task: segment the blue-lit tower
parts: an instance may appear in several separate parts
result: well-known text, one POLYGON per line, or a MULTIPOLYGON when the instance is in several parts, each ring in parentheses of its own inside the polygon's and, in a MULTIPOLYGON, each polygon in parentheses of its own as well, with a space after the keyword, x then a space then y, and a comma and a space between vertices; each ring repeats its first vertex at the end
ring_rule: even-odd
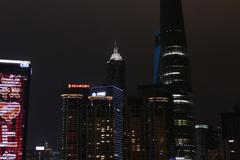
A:
POLYGON ((195 124, 195 119, 193 113, 192 86, 191 82, 190 69, 186 39, 185 35, 184 22, 182 10, 182 0, 161 0, 160 3, 161 6, 160 11, 160 31, 161 55, 159 69, 159 81, 167 86, 173 95, 173 101, 174 105, 173 110, 173 114, 175 122, 175 131, 176 155, 176 159, 193 160, 195 156, 195 132, 194 128, 195 124))
POLYGON ((158 77, 159 72, 160 58, 161 51, 160 44, 160 33, 158 32, 156 33, 155 34, 155 44, 154 49, 155 47, 154 52, 154 72, 153 76, 154 76, 153 78, 154 84, 157 84, 159 80, 159 75, 158 77))

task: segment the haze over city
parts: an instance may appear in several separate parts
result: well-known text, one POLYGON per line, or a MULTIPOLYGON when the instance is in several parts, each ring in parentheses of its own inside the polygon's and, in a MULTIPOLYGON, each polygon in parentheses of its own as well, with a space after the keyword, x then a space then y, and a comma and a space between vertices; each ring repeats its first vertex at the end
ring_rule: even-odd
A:
MULTIPOLYGON (((33 73, 31 83, 31 91, 29 111, 29 146, 32 147, 37 144, 47 141, 55 147, 60 147, 61 123, 61 94, 68 82, 88 82, 96 85, 104 82, 106 63, 110 57, 116 39, 120 53, 126 62, 126 80, 129 95, 136 95, 137 84, 144 84, 152 82, 154 46, 154 33, 160 30, 160 0, 141 0, 137 1, 133 0, 76 1, 72 0, 64 1, 43 0, 41 1, 17 1, 13 2, 7 1, 0 2, 0 48, 1 58, 14 59, 26 59, 32 62, 33 73)), ((194 95, 197 121, 204 123, 217 124, 218 114, 222 112, 230 111, 233 105, 239 101, 239 85, 240 78, 237 72, 240 67, 238 50, 239 52, 240 23, 239 12, 240 2, 223 0, 193 1, 183 0, 183 7, 186 31, 191 68, 192 84, 194 95)))

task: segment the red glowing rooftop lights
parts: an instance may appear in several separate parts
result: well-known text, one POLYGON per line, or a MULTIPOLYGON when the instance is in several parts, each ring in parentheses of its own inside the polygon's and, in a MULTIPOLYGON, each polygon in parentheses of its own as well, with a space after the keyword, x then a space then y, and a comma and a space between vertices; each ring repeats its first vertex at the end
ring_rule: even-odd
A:
POLYGON ((90 85, 88 84, 68 84, 68 88, 90 88, 90 85))

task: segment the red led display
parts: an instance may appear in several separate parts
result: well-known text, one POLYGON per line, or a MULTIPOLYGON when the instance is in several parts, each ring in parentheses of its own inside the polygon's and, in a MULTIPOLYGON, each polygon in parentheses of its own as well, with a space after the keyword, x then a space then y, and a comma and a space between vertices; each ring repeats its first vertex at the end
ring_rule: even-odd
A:
POLYGON ((88 84, 68 84, 68 88, 90 88, 90 85, 88 84))
POLYGON ((22 160, 23 149, 24 121, 25 116, 24 113, 24 90, 25 86, 27 83, 27 78, 26 76, 10 74, 6 74, 0 73, 0 160, 22 160))

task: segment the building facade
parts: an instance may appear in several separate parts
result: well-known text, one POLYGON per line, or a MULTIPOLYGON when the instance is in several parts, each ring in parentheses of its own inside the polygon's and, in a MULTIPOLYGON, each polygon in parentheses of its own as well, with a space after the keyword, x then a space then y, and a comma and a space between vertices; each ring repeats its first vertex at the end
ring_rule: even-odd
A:
POLYGON ((30 62, 28 61, 10 60, 0 59, 0 123, 0 159, 9 159, 26 160, 27 131, 27 120, 28 122, 27 116, 28 112, 29 86, 30 82, 31 70, 30 62))
POLYGON ((175 155, 174 129, 174 121, 172 113, 173 105, 173 99, 171 94, 166 87, 167 86, 160 84, 162 85, 147 85, 139 86, 139 96, 143 98, 143 103, 145 110, 145 146, 146 156, 147 160, 151 159, 158 160, 166 160, 173 159, 175 155))
POLYGON ((124 160, 145 160, 146 158, 146 154, 145 147, 146 149, 145 142, 145 109, 143 103, 143 99, 139 97, 128 97, 126 101, 126 106, 125 104, 126 110, 126 114, 124 136, 124 160))
POLYGON ((63 105, 62 110, 63 115, 62 136, 62 160, 85 160, 87 159, 92 160, 122 160, 123 156, 123 120, 122 116, 123 110, 123 90, 111 85, 108 86, 94 87, 91 88, 89 84, 69 84, 68 87, 61 96, 62 96, 63 105))
POLYGON ((209 141, 208 136, 208 125, 204 125, 200 124, 195 126, 196 132, 195 131, 196 135, 196 160, 208 160, 208 139, 209 141))
POLYGON ((208 131, 208 160, 224 160, 223 157, 224 157, 223 154, 223 143, 222 138, 221 127, 219 127, 219 126, 215 128, 211 126, 209 126, 208 131))
POLYGON ((160 3, 161 7, 160 12, 161 12, 160 16, 160 33, 161 55, 159 69, 159 82, 165 84, 173 94, 173 98, 174 106, 173 110, 175 122, 175 128, 176 132, 175 134, 176 150, 177 148, 176 157, 178 159, 185 159, 190 160, 194 159, 195 155, 195 119, 193 113, 192 87, 191 84, 190 67, 187 48, 184 25, 182 9, 182 0, 161 0, 160 3))
POLYGON ((128 151, 126 159, 133 160, 137 159, 140 160, 147 160, 151 159, 158 160, 166 160, 173 159, 175 154, 174 130, 174 123, 172 113, 173 102, 172 95, 166 90, 165 86, 161 85, 146 85, 139 87, 139 96, 134 98, 129 98, 126 105, 128 113, 127 126, 127 142, 128 151))
POLYGON ((87 124, 88 128, 88 160, 122 160, 123 158, 123 90, 120 89, 112 85, 109 86, 93 87, 91 90, 91 95, 89 98, 91 104, 88 110, 88 120, 87 124))
POLYGON ((240 114, 239 110, 235 110, 234 112, 229 113, 225 113, 221 114, 221 123, 222 131, 223 143, 224 159, 227 160, 239 160, 240 158, 240 114))
POLYGON ((89 97, 90 93, 90 85, 88 84, 69 84, 67 88, 61 96, 62 98, 62 139, 61 137, 62 145, 62 159, 65 160, 83 160, 87 159, 87 124, 87 110, 90 105, 88 97, 89 97))

